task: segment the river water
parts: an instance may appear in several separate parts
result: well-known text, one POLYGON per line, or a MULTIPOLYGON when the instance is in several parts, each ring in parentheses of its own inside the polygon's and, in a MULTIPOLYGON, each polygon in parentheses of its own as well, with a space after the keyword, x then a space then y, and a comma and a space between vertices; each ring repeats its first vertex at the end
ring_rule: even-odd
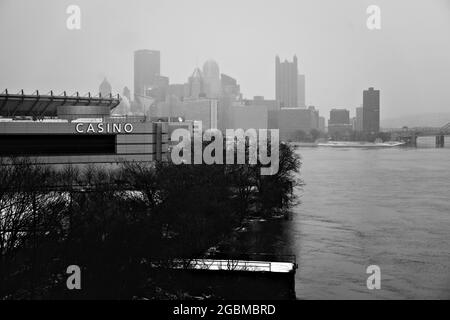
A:
POLYGON ((426 148, 426 143, 416 148, 366 149, 304 148, 296 149, 302 158, 301 177, 305 184, 302 191, 298 191, 302 203, 294 208, 291 220, 275 224, 270 222, 259 223, 246 241, 252 250, 296 254, 299 267, 296 274, 296 294, 298 299, 450 299, 450 148, 439 149, 426 148), (366 269, 368 265, 378 265, 381 270, 381 290, 368 290, 366 284, 367 276, 366 269))

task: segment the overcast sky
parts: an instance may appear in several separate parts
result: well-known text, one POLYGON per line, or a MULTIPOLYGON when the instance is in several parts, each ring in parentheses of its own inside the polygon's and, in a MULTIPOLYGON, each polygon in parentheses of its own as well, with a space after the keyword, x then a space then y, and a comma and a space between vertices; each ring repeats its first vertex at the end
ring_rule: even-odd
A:
POLYGON ((327 119, 329 110, 334 107, 349 108, 351 112, 362 103, 362 90, 372 85, 381 90, 381 108, 382 118, 400 117, 407 114, 450 111, 450 0, 256 0, 69 0, 0 0, 0 92, 5 88, 15 91, 22 88, 29 92, 38 89, 42 91, 98 91, 98 86, 105 75, 111 83, 114 92, 121 93, 124 86, 133 87, 133 50, 147 48, 161 51, 161 73, 170 77, 170 83, 184 83, 196 66, 211 58, 219 63, 220 71, 238 79, 245 97, 263 95, 267 98, 274 98, 275 55, 291 60, 295 53, 299 60, 299 71, 306 75, 306 103, 318 106, 327 119), (81 30, 69 31, 66 27, 66 8, 71 4, 80 5, 82 15, 81 30), (371 3, 381 7, 381 30, 371 31, 366 28, 366 9, 371 3))

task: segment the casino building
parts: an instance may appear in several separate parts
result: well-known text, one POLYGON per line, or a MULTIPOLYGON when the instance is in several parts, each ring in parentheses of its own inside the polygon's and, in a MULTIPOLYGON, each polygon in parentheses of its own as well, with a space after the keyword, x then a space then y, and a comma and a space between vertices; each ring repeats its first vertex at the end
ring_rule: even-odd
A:
POLYGON ((41 95, 37 92, 31 95, 27 95, 22 92, 18 94, 11 94, 6 91, 0 94, 0 158, 18 156, 32 157, 39 164, 116 164, 126 161, 148 162, 167 159, 169 123, 160 121, 152 121, 144 116, 111 116, 111 110, 118 106, 121 100, 120 96, 81 96, 77 94, 70 96, 53 94, 41 95))

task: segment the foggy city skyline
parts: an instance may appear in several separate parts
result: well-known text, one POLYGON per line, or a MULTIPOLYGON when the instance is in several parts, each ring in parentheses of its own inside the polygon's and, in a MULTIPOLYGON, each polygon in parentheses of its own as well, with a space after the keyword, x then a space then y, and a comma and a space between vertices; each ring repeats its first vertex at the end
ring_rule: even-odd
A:
POLYGON ((266 316, 278 319, 292 318, 294 303, 284 304, 281 299, 303 304, 305 300, 439 300, 450 299, 450 73, 450 0, 224 0, 0 0, 0 277, 0 300, 145 300, 152 304, 152 315, 162 310, 162 319, 266 316))
POLYGON ((0 88, 15 91, 22 89, 30 93, 37 89, 45 93, 52 89, 56 92, 96 92, 101 81, 106 77, 113 87, 113 93, 121 94, 125 85, 133 91, 133 52, 140 49, 158 50, 161 54, 161 74, 168 77, 171 83, 185 83, 196 67, 201 67, 209 58, 218 62, 221 72, 236 78, 246 99, 259 95, 272 100, 275 96, 275 56, 291 61, 296 54, 299 74, 305 74, 306 88, 306 104, 318 107, 322 116, 327 118, 332 108, 346 108, 355 116, 355 109, 362 104, 362 92, 370 86, 381 90, 381 119, 402 117, 416 114, 449 112, 450 100, 447 89, 450 82, 450 39, 444 36, 443 32, 450 29, 449 13, 450 5, 446 0, 427 1, 344 1, 271 1, 261 5, 254 1, 189 1, 114 1, 115 5, 101 1, 47 1, 33 2, 0 0, 0 35, 6 44, 0 53, 0 88), (70 31, 66 27, 66 7, 74 3, 81 8, 81 30, 70 31), (381 30, 368 30, 366 26, 366 9, 371 3, 381 7, 381 30))

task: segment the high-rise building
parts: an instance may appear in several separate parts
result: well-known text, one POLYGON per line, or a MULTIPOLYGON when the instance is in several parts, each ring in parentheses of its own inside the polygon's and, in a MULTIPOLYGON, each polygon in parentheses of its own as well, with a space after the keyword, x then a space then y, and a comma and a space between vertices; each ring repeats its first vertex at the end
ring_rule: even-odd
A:
POLYGON ((349 110, 345 109, 332 109, 330 112, 329 126, 331 124, 350 124, 350 121, 349 110))
POLYGON ((138 96, 145 96, 148 90, 152 88, 156 84, 157 80, 160 75, 160 52, 153 50, 138 50, 134 52, 134 94, 138 96))
POLYGON ((105 77, 104 79, 100 85, 99 88, 99 93, 100 93, 102 97, 106 97, 111 95, 112 91, 112 88, 110 84, 105 77))
POLYGON ((311 129, 319 129, 319 122, 318 111, 311 107, 307 109, 297 108, 284 108, 277 110, 268 110, 268 129, 279 129, 279 133, 281 141, 296 141, 306 134, 310 133, 311 129))
POLYGON ((313 106, 309 106, 308 109, 310 111, 310 115, 311 127, 313 129, 318 129, 319 127, 319 110, 318 110, 313 106))
POLYGON ((380 90, 375 90, 372 86, 368 90, 364 90, 363 95, 363 131, 367 133, 375 133, 379 132, 380 128, 380 90))
POLYGON ((280 62, 280 59, 277 55, 276 60, 276 98, 281 108, 293 108, 298 107, 298 75, 297 58, 295 55, 292 62, 288 62, 286 59, 284 62, 280 62))
POLYGON ((298 98, 298 107, 303 108, 307 107, 306 106, 305 100, 305 75, 300 75, 302 74, 298 75, 298 90, 297 94, 298 98))
POLYGON ((350 122, 350 114, 349 110, 343 109, 332 109, 330 112, 330 118, 328 122, 328 131, 329 135, 335 138, 337 137, 341 138, 345 136, 349 136, 352 130, 352 125, 350 122))
POLYGON ((212 60, 209 60, 204 63, 203 68, 203 79, 205 87, 205 93, 208 98, 216 99, 220 96, 221 90, 221 85, 219 67, 216 61, 212 60))
POLYGON ((146 96, 149 96, 153 98, 157 101, 164 101, 169 91, 169 78, 164 76, 157 76, 155 79, 154 84, 150 88, 146 90, 146 96))
POLYGON ((238 98, 242 97, 241 96, 240 90, 240 86, 238 85, 237 80, 225 74, 221 74, 221 78, 222 94, 232 95, 238 98))
POLYGON ((360 107, 356 108, 356 121, 355 130, 359 132, 362 132, 363 130, 363 107, 360 107))
POLYGON ((187 97, 196 99, 202 96, 204 97, 205 95, 205 88, 203 76, 201 70, 198 68, 196 68, 188 80, 186 94, 187 97))
POLYGON ((352 125, 352 130, 355 131, 356 131, 356 117, 351 117, 350 121, 351 127, 352 125))
POLYGON ((326 121, 325 117, 320 116, 319 119, 319 126, 318 130, 322 132, 325 132, 326 122, 326 121))

